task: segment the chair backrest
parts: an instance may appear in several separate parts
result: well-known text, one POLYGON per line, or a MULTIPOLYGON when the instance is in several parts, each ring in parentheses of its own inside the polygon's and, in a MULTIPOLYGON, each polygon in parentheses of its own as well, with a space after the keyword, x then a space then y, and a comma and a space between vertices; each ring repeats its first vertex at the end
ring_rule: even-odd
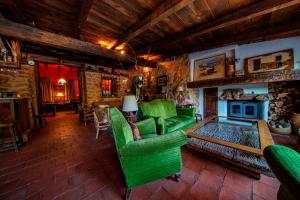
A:
POLYGON ((114 108, 109 108, 110 117, 112 124, 113 135, 114 137, 117 149, 119 152, 119 149, 129 142, 133 141, 133 137, 131 128, 130 126, 123 115, 117 108, 113 107, 114 108))
POLYGON ((142 113, 142 115, 154 117, 161 117, 164 119, 166 119, 172 117, 177 116, 176 106, 175 101, 171 100, 159 99, 157 99, 150 102, 143 103, 140 105, 140 109, 142 113))

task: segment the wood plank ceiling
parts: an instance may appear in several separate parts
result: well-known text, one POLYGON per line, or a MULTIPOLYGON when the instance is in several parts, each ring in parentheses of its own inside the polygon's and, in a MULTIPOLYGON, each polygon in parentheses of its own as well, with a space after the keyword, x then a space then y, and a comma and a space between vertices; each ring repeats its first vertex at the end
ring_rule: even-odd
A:
MULTIPOLYGON (((109 49, 123 50, 128 54, 152 54, 173 55, 211 48, 234 43, 246 43, 290 36, 299 35, 300 7, 300 0, 224 0, 220 1, 212 0, 11 0, 9 5, 0 2, 1 10, 4 15, 9 13, 7 17, 14 21, 36 27, 40 29, 57 33, 100 45, 109 49)), ((155 59, 160 57, 151 56, 155 59)))

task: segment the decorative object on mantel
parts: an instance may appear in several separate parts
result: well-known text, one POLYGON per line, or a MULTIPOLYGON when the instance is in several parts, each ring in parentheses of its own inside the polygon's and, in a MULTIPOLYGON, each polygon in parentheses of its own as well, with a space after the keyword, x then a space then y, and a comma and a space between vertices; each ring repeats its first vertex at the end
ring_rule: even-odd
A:
POLYGON ((138 110, 137 101, 136 97, 133 95, 128 95, 124 96, 122 111, 124 112, 128 121, 135 123, 136 121, 136 116, 134 112, 136 112, 138 110))
POLYGON ((245 58, 245 71, 248 73, 252 73, 267 72, 281 70, 288 69, 292 69, 293 61, 293 49, 287 49, 289 50, 285 50, 262 55, 249 58, 245 58))
POLYGON ((219 55, 211 57, 195 60, 194 65, 194 81, 211 79, 224 78, 225 76, 225 54, 221 54, 223 55, 219 55))
POLYGON ((236 59, 232 56, 233 57, 228 57, 225 59, 226 69, 226 76, 229 77, 233 77, 235 74, 235 64, 237 60, 238 59, 236 59))
POLYGON ((289 120, 285 119, 280 119, 282 120, 270 120, 268 123, 269 128, 272 133, 285 134, 291 134, 292 131, 291 126, 291 122, 290 124, 289 120))
POLYGON ((241 70, 236 70, 235 72, 235 76, 244 76, 245 74, 245 73, 244 69, 239 69, 241 70))

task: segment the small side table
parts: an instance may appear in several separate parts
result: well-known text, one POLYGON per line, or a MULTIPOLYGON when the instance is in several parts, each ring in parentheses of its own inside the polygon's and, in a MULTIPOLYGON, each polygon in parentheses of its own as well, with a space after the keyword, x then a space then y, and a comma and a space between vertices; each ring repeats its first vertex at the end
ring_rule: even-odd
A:
POLYGON ((202 115, 198 113, 195 113, 196 123, 202 120, 202 115))

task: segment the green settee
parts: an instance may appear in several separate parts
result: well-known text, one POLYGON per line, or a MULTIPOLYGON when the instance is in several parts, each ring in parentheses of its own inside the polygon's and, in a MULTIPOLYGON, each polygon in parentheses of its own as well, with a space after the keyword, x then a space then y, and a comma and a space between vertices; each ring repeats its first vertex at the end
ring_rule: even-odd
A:
POLYGON ((144 119, 150 118, 150 117, 154 118, 156 122, 157 128, 159 134, 164 134, 172 132, 178 130, 183 130, 190 127, 195 124, 195 108, 176 108, 176 103, 172 100, 167 100, 157 99, 150 102, 148 102, 140 104, 139 108, 142 115, 144 119))
POLYGON ((182 131, 178 131, 165 135, 158 135, 156 132, 155 120, 151 118, 141 121, 136 124, 140 132, 142 139, 134 141, 131 128, 122 114, 117 108, 110 108, 110 116, 112 123, 113 136, 115 141, 117 151, 127 186, 126 197, 127 198, 130 190, 134 187, 149 182, 176 174, 179 175, 182 167, 181 150, 181 146, 187 143, 187 137, 182 131))
POLYGON ((279 145, 270 145, 264 149, 263 153, 265 158, 273 172, 278 179, 281 183, 279 190, 277 194, 277 200, 300 200, 300 154, 297 152, 287 147, 279 145))

